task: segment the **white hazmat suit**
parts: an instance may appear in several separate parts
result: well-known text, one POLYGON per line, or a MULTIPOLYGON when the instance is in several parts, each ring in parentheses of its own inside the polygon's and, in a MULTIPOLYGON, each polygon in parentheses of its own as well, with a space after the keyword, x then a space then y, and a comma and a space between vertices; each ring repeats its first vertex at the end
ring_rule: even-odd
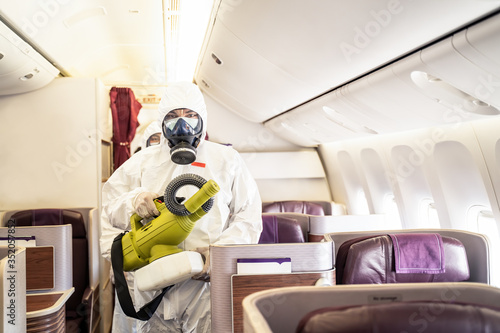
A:
MULTIPOLYGON (((170 148, 163 134, 159 145, 149 147, 135 154, 113 173, 102 189, 101 248, 102 255, 109 260, 111 247, 114 238, 125 230, 131 230, 130 217, 134 212, 133 204, 136 196, 144 192, 151 192, 163 195, 166 186, 177 176, 188 173, 195 173, 207 180, 214 179, 221 189, 214 198, 214 205, 207 215, 198 221, 189 236, 178 247, 184 250, 193 250, 213 244, 248 244, 257 243, 262 230, 261 209, 261 201, 256 184, 240 156, 233 148, 204 140, 207 127, 207 112, 203 97, 198 87, 191 83, 179 83, 168 86, 160 103, 158 124, 161 124, 166 114, 173 109, 186 108, 196 111, 203 121, 203 131, 195 162, 188 165, 177 165, 170 160, 170 148)), ((138 321, 137 332, 210 332, 210 284, 202 281, 190 279, 175 285, 167 292, 155 313, 149 321, 138 321)), ((135 308, 140 308, 161 292, 139 292, 135 284, 134 288, 135 308)), ((177 191, 177 196, 190 197, 198 188, 191 189, 186 186, 177 191)))
MULTIPOLYGON (((118 297, 115 292, 115 304, 118 305, 114 307, 113 318, 112 333, 136 333, 137 321, 135 318, 129 317, 124 313, 119 303, 118 297)), ((148 125, 143 134, 140 145, 141 149, 145 149, 148 147, 147 144, 148 139, 155 133, 161 133, 162 129, 158 122, 159 121, 154 121, 148 125)), ((127 283, 129 287, 130 293, 132 300, 134 300, 134 272, 125 272, 125 276, 127 283)))

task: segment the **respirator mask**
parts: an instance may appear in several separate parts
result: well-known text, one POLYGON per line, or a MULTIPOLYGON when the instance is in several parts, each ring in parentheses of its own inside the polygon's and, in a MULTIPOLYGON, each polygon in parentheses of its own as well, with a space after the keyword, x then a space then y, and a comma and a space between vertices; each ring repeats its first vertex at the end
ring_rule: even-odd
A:
POLYGON ((170 148, 171 159, 174 163, 184 165, 190 164, 196 160, 196 149, 199 145, 203 127, 203 123, 201 117, 194 111, 187 109, 176 109, 168 113, 163 120, 162 125, 162 130, 170 148))

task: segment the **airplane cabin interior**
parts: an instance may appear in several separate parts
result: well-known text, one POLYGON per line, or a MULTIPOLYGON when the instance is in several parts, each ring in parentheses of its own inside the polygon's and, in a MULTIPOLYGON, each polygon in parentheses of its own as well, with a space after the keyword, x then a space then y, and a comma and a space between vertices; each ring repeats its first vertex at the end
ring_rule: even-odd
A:
MULTIPOLYGON (((207 140, 234 148, 241 156, 256 183, 262 203, 263 230, 258 244, 210 245, 211 332, 321 332, 320 326, 331 328, 333 333, 379 327, 386 332, 498 331, 500 326, 500 125, 500 0, 383 0, 359 1, 321 0, 310 2, 291 0, 158 0, 152 1, 0 0, 0 261, 0 332, 112 332, 116 288, 110 262, 102 257, 99 246, 103 186, 125 159, 146 147, 148 126, 157 122, 159 104, 166 86, 179 80, 195 83, 203 95, 208 112, 207 140), (119 119, 112 108, 117 92, 125 92, 131 101, 130 128, 119 140, 119 119), (422 258, 411 251, 416 247, 427 254, 422 258), (410 263, 422 264, 416 270, 410 263)), ((130 332, 136 332, 136 322, 129 320, 130 332)))

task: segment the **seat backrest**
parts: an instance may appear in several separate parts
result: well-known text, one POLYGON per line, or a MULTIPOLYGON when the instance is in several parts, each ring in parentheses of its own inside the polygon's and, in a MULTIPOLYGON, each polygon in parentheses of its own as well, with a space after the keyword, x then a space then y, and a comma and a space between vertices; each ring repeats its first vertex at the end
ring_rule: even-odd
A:
POLYGON ((367 284, 425 282, 457 282, 469 280, 469 269, 466 252, 462 243, 457 239, 440 235, 436 233, 401 233, 396 234, 373 236, 366 236, 349 240, 341 245, 336 255, 337 284, 367 284))
POLYGON ((34 226, 63 225, 68 224, 72 226, 73 276, 73 285, 75 289, 74 293, 69 299, 66 304, 68 315, 73 311, 76 311, 81 302, 85 290, 89 285, 88 243, 84 220, 82 214, 77 211, 62 209, 34 209, 32 210, 25 210, 14 213, 10 218, 15 221, 16 226, 34 226))
POLYGON ((276 201, 269 203, 263 203, 262 212, 274 213, 291 212, 311 215, 324 216, 325 214, 324 208, 321 204, 307 201, 276 201))
POLYGON ((305 242, 303 231, 299 222, 295 219, 277 215, 262 215, 263 229, 259 240, 259 244, 280 243, 301 243, 305 242))
POLYGON ((444 229, 407 229, 381 230, 377 230, 350 232, 334 232, 324 234, 324 241, 333 241, 335 245, 335 253, 338 254, 341 245, 345 242, 352 239, 360 237, 386 235, 390 234, 413 233, 437 233, 444 237, 451 237, 460 241, 463 245, 465 249, 470 275, 468 281, 490 284, 490 246, 487 237, 481 234, 462 230, 444 229))

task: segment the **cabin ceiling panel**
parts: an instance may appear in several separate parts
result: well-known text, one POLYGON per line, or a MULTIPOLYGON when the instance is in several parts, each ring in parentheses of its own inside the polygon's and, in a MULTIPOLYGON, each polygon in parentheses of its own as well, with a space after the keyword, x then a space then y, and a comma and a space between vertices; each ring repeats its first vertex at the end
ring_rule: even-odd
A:
POLYGON ((306 3, 287 0, 261 1, 239 1, 221 0, 213 31, 208 37, 208 42, 196 76, 198 82, 202 79, 217 82, 218 92, 211 93, 216 100, 231 94, 236 101, 227 106, 245 118, 259 121, 279 114, 291 104, 299 105, 314 96, 318 96, 451 33, 498 8, 500 1, 445 0, 441 1, 426 0, 418 1, 390 1, 384 0, 353 2, 325 0, 306 3), (229 52, 236 46, 235 39, 246 52, 245 58, 238 52, 229 52), (222 63, 217 69, 211 57, 212 52, 221 57, 222 63), (304 87, 308 87, 308 94, 303 94, 304 87), (290 82, 282 83, 287 76, 290 82), (222 68, 232 66, 226 71, 222 68), (267 67, 258 67, 264 63, 267 67))
POLYGON ((84 76, 99 77, 106 85, 119 84, 142 84, 154 74, 155 85, 164 84, 165 71, 163 25, 163 10, 161 1, 139 1, 135 0, 115 1, 96 0, 88 1, 42 1, 32 0, 18 1, 0 0, 0 15, 4 19, 59 68, 68 75, 77 77, 84 76))
POLYGON ((256 122, 262 122, 306 100, 317 90, 312 86, 297 79, 292 75, 263 57, 250 48, 246 43, 238 38, 221 23, 217 21, 213 28, 212 34, 202 58, 202 65, 196 76, 196 80, 204 92, 238 112, 245 119, 256 122))

